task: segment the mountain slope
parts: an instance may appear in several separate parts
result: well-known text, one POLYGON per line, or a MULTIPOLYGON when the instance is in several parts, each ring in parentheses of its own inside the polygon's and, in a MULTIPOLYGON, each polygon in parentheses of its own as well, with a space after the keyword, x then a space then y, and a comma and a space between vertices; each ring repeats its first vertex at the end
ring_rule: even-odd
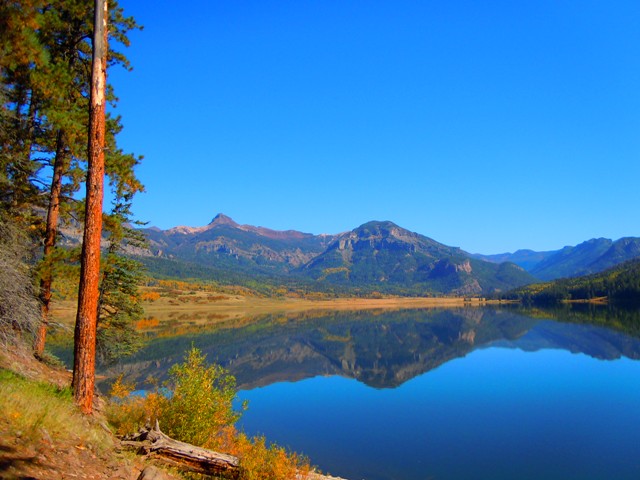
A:
POLYGON ((640 300, 640 258, 636 258, 610 268, 598 273, 585 276, 570 278, 564 278, 549 282, 534 284, 519 288, 503 295, 502 298, 513 299, 518 299, 526 303, 538 303, 542 304, 555 303, 567 300, 588 300, 605 297, 611 302, 630 303, 638 304, 640 300))
POLYGON ((315 235, 293 231, 276 231, 264 228, 238 224, 229 217, 219 214, 205 227, 176 227, 165 231, 155 228, 144 230, 150 246, 145 263, 150 270, 163 276, 194 277, 204 275, 208 278, 240 284, 258 283, 341 293, 356 293, 365 294, 375 292, 418 295, 438 294, 472 295, 506 290, 536 281, 521 268, 511 263, 498 264, 472 258, 469 254, 456 247, 449 247, 429 238, 402 228, 390 222, 369 222, 352 231, 337 235, 315 235))
POLYGON ((614 241, 604 238, 592 239, 573 247, 569 246, 565 247, 536 265, 531 271, 533 275, 542 280, 552 280, 567 277, 575 277, 599 272, 623 262, 640 256, 640 238, 628 237, 614 241))
POLYGON ((557 252, 558 251, 544 251, 540 252, 527 249, 521 249, 511 253, 506 253, 489 255, 477 254, 472 254, 472 257, 483 260, 495 263, 512 262, 528 271, 530 271, 541 262, 557 252))
POLYGON ((588 269, 592 272, 599 272, 632 259, 640 257, 640 238, 630 237, 624 237, 614 242, 606 252, 588 266, 588 269))
POLYGON ((176 227, 165 231, 154 228, 143 230, 149 242, 151 252, 154 256, 185 261, 204 265, 250 272, 255 271, 285 274, 293 268, 300 266, 322 252, 335 236, 329 235, 314 235, 291 230, 287 231, 276 231, 265 228, 238 224, 224 214, 219 214, 205 227, 176 227))
POLYGON ((428 292, 464 295, 486 293, 532 282, 533 278, 521 268, 513 264, 496 264, 475 259, 461 249, 444 245, 422 235, 406 230, 389 221, 379 222, 374 220, 338 237, 328 246, 326 251, 316 257, 301 268, 300 272, 318 282, 341 285, 364 286, 376 285, 386 289, 403 286, 428 292))

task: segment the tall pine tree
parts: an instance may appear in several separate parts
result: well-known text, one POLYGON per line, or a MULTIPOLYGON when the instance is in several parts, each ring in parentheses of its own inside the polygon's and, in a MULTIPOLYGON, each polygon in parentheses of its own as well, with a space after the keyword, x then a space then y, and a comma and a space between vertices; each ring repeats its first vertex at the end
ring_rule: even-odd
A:
POLYGON ((95 383, 95 364, 100 265, 100 251, 102 232, 102 213, 104 178, 105 119, 106 109, 106 81, 108 37, 107 29, 108 9, 106 0, 95 0, 95 6, 89 122, 88 163, 86 186, 84 229, 76 322, 74 337, 73 391, 75 401, 85 414, 92 414, 95 383))

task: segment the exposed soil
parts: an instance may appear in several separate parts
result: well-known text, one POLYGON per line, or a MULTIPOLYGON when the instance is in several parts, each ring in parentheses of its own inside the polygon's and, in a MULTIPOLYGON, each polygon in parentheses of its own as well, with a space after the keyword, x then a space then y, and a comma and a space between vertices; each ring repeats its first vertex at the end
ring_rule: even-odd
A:
POLYGON ((92 451, 81 445, 76 445, 52 439, 45 434, 38 442, 32 439, 24 440, 18 437, 11 438, 3 427, 5 422, 0 422, 0 478, 16 480, 37 479, 104 479, 133 480, 137 479, 140 473, 140 466, 128 460, 114 452, 100 454, 92 451))

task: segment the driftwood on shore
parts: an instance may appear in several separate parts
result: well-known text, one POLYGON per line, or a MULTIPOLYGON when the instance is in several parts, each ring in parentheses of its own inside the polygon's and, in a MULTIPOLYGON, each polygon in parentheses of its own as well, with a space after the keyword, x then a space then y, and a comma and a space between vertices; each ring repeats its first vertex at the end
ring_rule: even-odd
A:
POLYGON ((143 428, 135 435, 122 440, 122 445, 136 450, 140 453, 144 454, 181 468, 197 473, 222 476, 232 479, 239 478, 239 461, 237 457, 212 451, 173 439, 161 432, 157 421, 154 428, 143 428))
MULTIPOLYGON (((234 456, 216 452, 173 439, 161 432, 157 421, 154 428, 147 427, 143 428, 136 434, 121 440, 122 445, 135 450, 140 453, 162 461, 176 467, 197 473, 220 476, 230 479, 238 479, 240 472, 239 459, 234 456)), ((338 477, 327 476, 312 472, 306 475, 298 475, 298 480, 345 480, 338 477)))

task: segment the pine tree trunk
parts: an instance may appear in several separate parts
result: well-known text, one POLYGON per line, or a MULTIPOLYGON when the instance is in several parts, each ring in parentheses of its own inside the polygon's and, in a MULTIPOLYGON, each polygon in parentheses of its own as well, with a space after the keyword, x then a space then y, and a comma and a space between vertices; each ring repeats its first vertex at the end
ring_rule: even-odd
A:
POLYGON ((68 155, 64 141, 64 135, 62 130, 59 130, 57 134, 53 174, 48 207, 43 256, 44 271, 40 280, 41 320, 36 336, 34 344, 34 352, 39 358, 43 355, 46 339, 48 325, 52 285, 52 273, 49 258, 56 244, 57 230, 60 206, 60 199, 62 188, 62 181, 63 175, 68 165, 68 155))
POLYGON ((78 303, 74 341, 74 359, 73 382, 74 399, 85 415, 92 413, 95 378, 95 363, 100 263, 100 244, 102 229, 102 213, 104 170, 105 112, 106 100, 105 93, 107 58, 107 30, 106 26, 108 9, 106 0, 95 0, 94 29, 88 150, 88 165, 86 189, 85 225, 84 230, 78 303))

